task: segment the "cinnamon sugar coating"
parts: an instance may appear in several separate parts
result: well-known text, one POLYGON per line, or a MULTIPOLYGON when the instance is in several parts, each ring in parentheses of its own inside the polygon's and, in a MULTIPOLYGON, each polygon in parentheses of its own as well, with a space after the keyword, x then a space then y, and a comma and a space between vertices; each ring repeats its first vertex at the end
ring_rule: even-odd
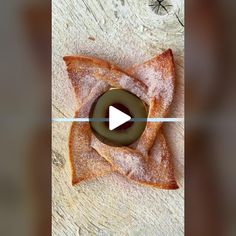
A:
MULTIPOLYGON (((72 183, 76 184, 83 180, 88 180, 95 177, 105 175, 115 171, 138 183, 160 188, 165 189, 174 189, 178 188, 174 174, 174 170, 171 158, 172 158, 168 145, 161 129, 162 123, 152 122, 148 122, 144 131, 137 143, 128 147, 112 147, 105 144, 100 141, 92 134, 89 123, 85 123, 73 122, 72 125, 69 138, 69 151, 72 173, 72 183)), ((108 62, 96 58, 81 56, 68 56, 63 58, 66 64, 69 77, 73 86, 77 103, 77 110, 74 117, 88 117, 90 109, 94 101, 103 93, 111 87, 126 89, 134 94, 144 101, 149 107, 149 112, 148 117, 165 117, 173 98, 175 83, 175 73, 172 51, 170 49, 142 64, 133 66, 124 71, 113 65, 108 62)))

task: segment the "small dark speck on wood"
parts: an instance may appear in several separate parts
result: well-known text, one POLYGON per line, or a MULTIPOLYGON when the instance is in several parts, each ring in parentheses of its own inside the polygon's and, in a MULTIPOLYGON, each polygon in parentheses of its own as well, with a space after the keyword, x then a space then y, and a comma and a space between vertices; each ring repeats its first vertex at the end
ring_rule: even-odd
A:
POLYGON ((95 37, 91 36, 87 38, 90 40, 95 41, 95 37))
POLYGON ((114 14, 117 19, 120 18, 118 16, 118 12, 116 11, 114 11, 114 14))

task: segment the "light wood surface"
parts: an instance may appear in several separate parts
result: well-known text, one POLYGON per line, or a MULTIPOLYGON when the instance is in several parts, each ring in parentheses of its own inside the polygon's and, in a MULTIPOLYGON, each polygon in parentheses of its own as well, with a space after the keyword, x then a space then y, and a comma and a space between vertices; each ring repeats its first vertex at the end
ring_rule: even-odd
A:
MULTIPOLYGON (((171 47, 174 55, 177 73, 177 87, 175 97, 168 117, 184 117, 184 78, 183 74, 184 58, 184 29, 183 24, 184 4, 183 0, 162 1, 163 5, 173 5, 166 7, 168 14, 164 10, 157 7, 153 10, 149 5, 156 1, 140 0, 52 0, 52 117, 73 117, 75 109, 75 103, 70 83, 62 57, 66 55, 84 54, 108 60, 123 68, 127 67, 135 63, 140 63, 171 47)), ((164 125, 167 139, 171 147, 179 189, 170 191, 140 186, 130 182, 118 174, 114 174, 93 180, 74 187, 71 184, 71 178, 68 157, 68 134, 71 123, 52 123, 52 227, 53 235, 169 235, 184 235, 184 128, 183 123, 170 123, 164 125)))

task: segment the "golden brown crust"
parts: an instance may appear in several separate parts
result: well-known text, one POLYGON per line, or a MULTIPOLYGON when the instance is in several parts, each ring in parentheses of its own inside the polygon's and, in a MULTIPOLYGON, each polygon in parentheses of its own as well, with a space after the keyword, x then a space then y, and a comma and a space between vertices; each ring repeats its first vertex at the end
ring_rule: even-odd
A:
MULTIPOLYGON (((91 140, 91 131, 90 126, 88 122, 73 122, 71 127, 69 139, 69 157, 71 165, 72 177, 72 184, 78 183, 83 180, 90 179, 110 173, 114 171, 109 163, 103 158, 92 148, 90 144, 91 140)), ((93 103, 99 95, 106 91, 108 87, 102 82, 98 82, 96 86, 93 89, 88 96, 86 101, 79 109, 75 114, 75 117, 88 117, 90 108, 93 103)))
MULTIPOLYGON (((69 138, 69 157, 72 176, 72 184, 74 185, 84 180, 92 179, 101 176, 108 174, 114 171, 114 170, 108 162, 103 158, 94 150, 90 147, 89 147, 84 143, 78 143, 79 140, 77 131, 83 132, 87 135, 89 133, 85 131, 83 131, 83 128, 77 126, 78 124, 77 122, 73 122, 71 128, 69 138), (80 155, 80 152, 83 152, 83 155, 80 155), (79 145, 82 148, 78 148, 79 145)), ((89 124, 82 124, 82 126, 86 126, 89 124)), ((81 137, 81 139, 85 138, 87 137, 81 137)))
MULTIPOLYGON (((92 144, 91 141, 91 131, 89 125, 78 123, 73 123, 71 128, 69 140, 69 151, 72 173, 72 183, 75 184, 83 180, 90 179, 110 173, 115 170, 126 176, 131 180, 141 184, 147 185, 164 189, 174 189, 178 188, 174 175, 173 167, 168 146, 160 129, 162 123, 148 123, 146 128, 137 145, 136 149, 125 147, 111 147, 101 142, 92 136, 92 144), (82 133, 85 137, 80 137, 82 133)), ((88 102, 88 91, 90 97, 95 98, 101 92, 111 86, 126 89, 136 94, 150 106, 149 117, 164 117, 167 113, 170 104, 173 98, 175 74, 174 68, 173 57, 171 50, 167 51, 143 64, 134 66, 128 69, 126 74, 116 66, 100 59, 83 56, 68 56, 63 58, 66 62, 68 74, 73 86, 78 104, 79 104, 76 116, 83 117, 88 117, 88 110, 93 99, 88 102)))
POLYGON ((119 70, 118 66, 115 65, 110 63, 110 62, 96 58, 97 57, 90 57, 82 55, 79 55, 75 56, 64 56, 63 59, 66 63, 67 67, 67 69, 71 62, 75 61, 77 62, 84 63, 92 65, 97 65, 97 66, 106 68, 112 70, 112 69, 116 69, 119 70))

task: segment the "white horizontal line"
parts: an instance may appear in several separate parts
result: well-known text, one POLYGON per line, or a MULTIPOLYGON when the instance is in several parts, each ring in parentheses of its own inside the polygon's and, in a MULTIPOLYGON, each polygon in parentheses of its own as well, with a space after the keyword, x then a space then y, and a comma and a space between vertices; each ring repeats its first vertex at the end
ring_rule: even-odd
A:
MULTIPOLYGON (((109 122, 109 118, 53 118, 52 121, 55 122, 88 122, 92 121, 93 122, 109 122)), ((132 122, 183 122, 184 120, 184 118, 133 118, 129 121, 132 122)))
POLYGON ((147 122, 184 122, 184 118, 147 118, 147 122))

